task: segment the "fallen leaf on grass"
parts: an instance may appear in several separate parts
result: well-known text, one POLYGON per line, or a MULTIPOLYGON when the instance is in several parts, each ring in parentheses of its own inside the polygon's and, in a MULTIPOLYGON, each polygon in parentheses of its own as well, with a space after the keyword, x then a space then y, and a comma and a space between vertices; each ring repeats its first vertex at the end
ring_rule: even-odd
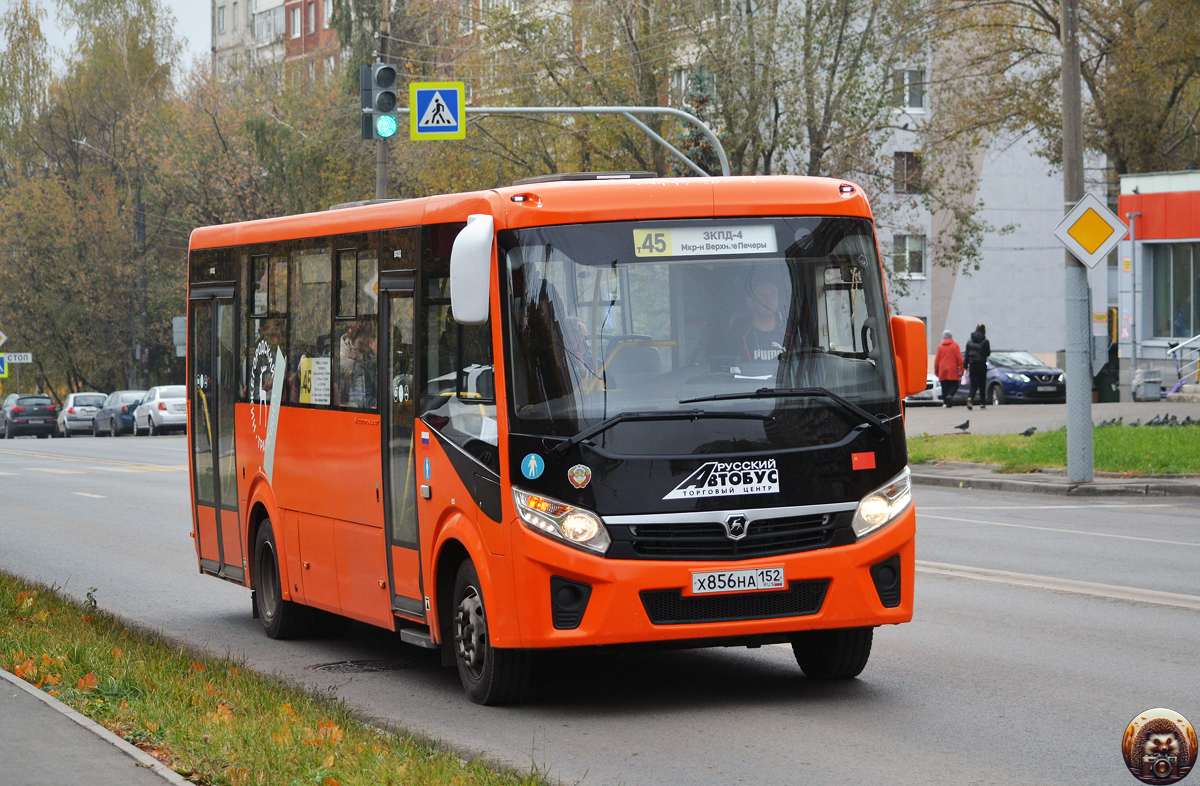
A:
POLYGON ((330 777, 326 777, 322 782, 323 786, 340 786, 340 781, 334 778, 330 777))
POLYGON ((200 671, 205 671, 205 666, 198 662, 193 662, 189 668, 189 671, 193 672, 200 671))
POLYGON ((332 753, 325 758, 324 765, 327 768, 332 768, 335 761, 335 757, 332 753))
POLYGON ((92 615, 87 615, 82 617, 81 618, 81 622, 86 623, 91 623, 94 618, 92 615))
POLYGON ((227 704, 223 702, 219 703, 215 712, 209 717, 215 721, 222 721, 227 723, 231 721, 233 717, 233 713, 227 704))
POLYGON ((318 736, 314 739, 306 740, 309 745, 335 744, 343 738, 343 733, 336 723, 329 721, 323 721, 318 723, 318 736))
POLYGON ((29 681, 33 681, 37 674, 38 668, 35 662, 31 659, 28 659, 14 667, 13 673, 18 677, 29 681))
POLYGON ((94 673, 90 672, 80 679, 77 686, 78 689, 84 692, 89 692, 97 687, 98 681, 94 673))

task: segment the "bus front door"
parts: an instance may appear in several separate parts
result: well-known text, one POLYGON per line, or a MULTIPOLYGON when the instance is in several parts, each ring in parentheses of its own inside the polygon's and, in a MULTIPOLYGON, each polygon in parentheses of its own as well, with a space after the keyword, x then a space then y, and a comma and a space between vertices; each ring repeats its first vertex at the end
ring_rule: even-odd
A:
POLYGON ((389 545, 388 557, 393 612, 412 619, 424 620, 426 615, 422 587, 416 502, 417 466, 421 456, 414 439, 414 419, 413 384, 415 369, 413 275, 393 275, 389 277, 381 276, 380 284, 383 291, 381 328, 384 362, 381 369, 384 376, 380 383, 383 418, 387 538, 389 545))
POLYGON ((232 287, 194 288, 190 294, 189 313, 191 367, 190 440, 195 482, 195 530, 201 570, 238 583, 244 583, 245 563, 240 533, 234 440, 234 406, 236 395, 237 352, 235 306, 232 287))

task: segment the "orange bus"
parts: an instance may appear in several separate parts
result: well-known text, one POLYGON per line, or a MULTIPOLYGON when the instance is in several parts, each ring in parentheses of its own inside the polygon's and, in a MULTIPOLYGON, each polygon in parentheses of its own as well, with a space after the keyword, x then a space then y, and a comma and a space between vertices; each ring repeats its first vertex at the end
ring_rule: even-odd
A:
POLYGON ((188 378, 194 533, 200 571, 251 588, 253 612, 273 639, 301 636, 319 615, 335 614, 396 631, 409 644, 439 649, 475 703, 517 701, 529 685, 531 650, 588 646, 749 646, 790 642, 802 671, 816 679, 853 679, 868 662, 874 626, 907 622, 912 616, 915 531, 901 401, 925 386, 927 350, 923 323, 889 312, 871 211, 859 186, 836 180, 794 177, 684 179, 580 174, 533 179, 495 190, 346 206, 318 213, 196 229, 190 239, 188 378))

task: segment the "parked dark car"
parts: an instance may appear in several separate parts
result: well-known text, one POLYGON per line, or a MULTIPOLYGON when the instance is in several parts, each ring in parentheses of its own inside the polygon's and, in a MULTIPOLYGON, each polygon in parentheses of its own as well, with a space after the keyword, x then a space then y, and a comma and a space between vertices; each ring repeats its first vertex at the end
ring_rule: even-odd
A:
POLYGON ((68 437, 80 432, 91 433, 93 428, 93 417, 95 413, 105 403, 106 397, 103 393, 90 392, 70 393, 58 413, 57 422, 57 436, 68 437))
POLYGON ((14 393, 7 397, 0 412, 0 427, 3 431, 4 438, 11 439, 17 436, 32 434, 42 438, 50 437, 56 430, 57 407, 48 395, 38 394, 20 394, 14 393))
MULTIPOLYGON (((1064 372, 1060 369, 1047 366, 1030 353, 1022 350, 993 350, 989 358, 985 389, 987 403, 996 405, 1010 403, 1065 403, 1064 372)), ((953 402, 965 402, 969 386, 969 375, 964 371, 959 390, 953 402)))
POLYGON ((147 391, 143 390, 122 390, 111 393, 93 417, 93 436, 99 437, 103 435, 116 436, 126 433, 133 433, 134 425, 134 410, 141 402, 147 391))

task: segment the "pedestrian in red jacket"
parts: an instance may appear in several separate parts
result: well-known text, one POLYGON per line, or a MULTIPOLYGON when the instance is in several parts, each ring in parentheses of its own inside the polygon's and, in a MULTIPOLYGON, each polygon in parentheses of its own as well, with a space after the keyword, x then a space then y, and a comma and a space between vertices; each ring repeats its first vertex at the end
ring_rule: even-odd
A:
POLYGON ((936 352, 934 368, 940 382, 942 393, 943 407, 951 407, 951 397, 957 392, 964 369, 962 355, 959 347, 953 338, 951 331, 945 330, 943 334, 943 340, 936 352))

